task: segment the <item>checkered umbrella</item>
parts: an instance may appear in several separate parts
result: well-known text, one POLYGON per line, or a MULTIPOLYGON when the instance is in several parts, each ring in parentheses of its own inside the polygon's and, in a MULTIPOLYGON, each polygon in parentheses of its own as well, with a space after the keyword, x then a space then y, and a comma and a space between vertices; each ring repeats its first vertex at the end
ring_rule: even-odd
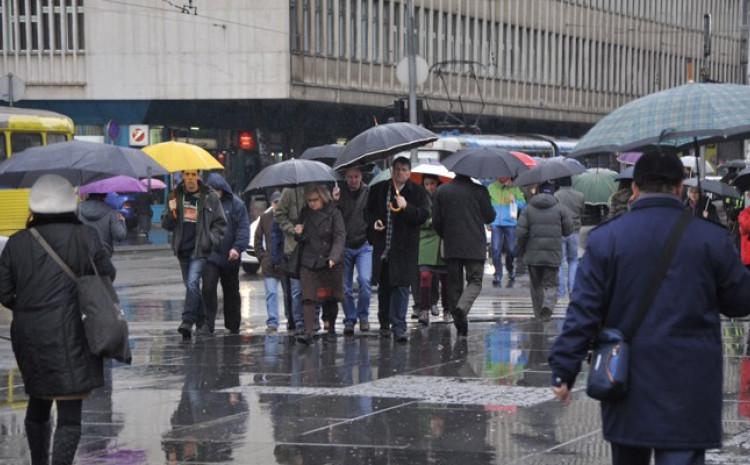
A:
POLYGON ((580 141, 571 156, 581 156, 586 154, 637 151, 655 147, 684 148, 694 143, 695 138, 702 144, 750 134, 750 86, 730 84, 692 83, 648 95, 618 108, 599 121, 580 141))

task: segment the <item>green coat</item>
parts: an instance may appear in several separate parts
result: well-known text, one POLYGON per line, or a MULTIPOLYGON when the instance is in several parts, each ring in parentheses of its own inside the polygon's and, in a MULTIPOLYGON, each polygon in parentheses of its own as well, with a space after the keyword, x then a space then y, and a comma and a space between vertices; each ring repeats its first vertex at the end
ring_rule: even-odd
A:
POLYGON ((419 266, 445 266, 445 263, 441 257, 441 246, 442 242, 436 231, 432 228, 432 221, 430 217, 421 227, 420 232, 419 252, 418 263, 419 266))

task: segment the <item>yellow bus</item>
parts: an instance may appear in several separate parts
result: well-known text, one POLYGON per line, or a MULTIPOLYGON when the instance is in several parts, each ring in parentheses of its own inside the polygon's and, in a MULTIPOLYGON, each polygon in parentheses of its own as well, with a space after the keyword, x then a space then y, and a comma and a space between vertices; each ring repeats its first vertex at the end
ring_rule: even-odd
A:
MULTIPOLYGON (((75 129, 72 119, 64 115, 48 111, 23 109, 11 107, 0 107, 0 161, 27 148, 71 140, 75 129)), ((24 228, 29 215, 28 206, 28 189, 0 189, 0 236, 8 236, 14 232, 24 228)))

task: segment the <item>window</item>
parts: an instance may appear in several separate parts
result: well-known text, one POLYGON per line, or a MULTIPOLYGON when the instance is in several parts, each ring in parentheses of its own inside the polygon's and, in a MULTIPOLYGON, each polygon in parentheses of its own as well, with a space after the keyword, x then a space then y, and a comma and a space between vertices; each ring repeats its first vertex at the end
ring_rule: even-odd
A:
POLYGON ((11 147, 12 153, 17 153, 28 148, 33 147, 42 146, 42 137, 41 133, 31 133, 15 132, 11 134, 11 147))
MULTIPOLYGON (((6 138, 4 133, 0 132, 0 160, 4 160, 7 158, 6 145, 6 138)), ((2 36, 1 31, 0 32, 0 36, 2 36)))
POLYGON ((47 145, 49 145, 55 143, 63 142, 67 141, 67 137, 66 134, 56 133, 47 133, 47 145))
POLYGON ((85 47, 84 34, 84 25, 83 0, 14 0, 4 2, 0 1, 0 49, 7 51, 60 51, 64 52, 83 51, 85 47))

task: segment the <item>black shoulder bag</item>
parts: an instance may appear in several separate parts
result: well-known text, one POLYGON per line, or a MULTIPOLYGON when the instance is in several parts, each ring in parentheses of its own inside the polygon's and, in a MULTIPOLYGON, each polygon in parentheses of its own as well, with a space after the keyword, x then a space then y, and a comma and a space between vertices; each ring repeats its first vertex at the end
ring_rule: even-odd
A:
POLYGON ((629 343, 635 335, 653 302, 670 266, 681 238, 692 217, 690 210, 685 210, 680 216, 667 239, 658 263, 647 288, 640 299, 637 315, 633 322, 633 327, 622 331, 616 328, 606 326, 599 332, 592 358, 586 388, 587 395, 598 400, 617 400, 626 396, 628 389, 628 381, 630 352, 629 343))

